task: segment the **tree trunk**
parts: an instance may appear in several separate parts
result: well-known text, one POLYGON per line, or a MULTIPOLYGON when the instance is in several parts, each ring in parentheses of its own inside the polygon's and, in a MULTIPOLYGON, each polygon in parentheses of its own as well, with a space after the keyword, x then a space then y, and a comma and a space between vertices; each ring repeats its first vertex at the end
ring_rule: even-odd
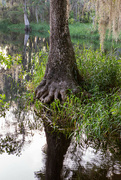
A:
POLYGON ((25 11, 24 16, 25 29, 26 32, 29 32, 30 28, 29 25, 29 21, 27 17, 27 13, 25 11))
POLYGON ((35 10, 35 12, 37 24, 38 24, 38 10, 36 5, 35 10))
POLYGON ((73 48, 71 41, 68 24, 68 12, 67 8, 68 0, 50 0, 50 49, 48 61, 44 78, 43 80, 37 88, 35 92, 36 96, 36 98, 40 99, 43 103, 48 103, 54 99, 58 98, 64 100, 66 96, 67 90, 70 89, 74 92, 78 92, 78 81, 81 80, 77 67, 76 62, 75 56, 73 48))
POLYGON ((27 17, 27 9, 26 0, 24 2, 24 16, 25 30, 27 32, 29 32, 30 28, 29 25, 29 21, 27 17))

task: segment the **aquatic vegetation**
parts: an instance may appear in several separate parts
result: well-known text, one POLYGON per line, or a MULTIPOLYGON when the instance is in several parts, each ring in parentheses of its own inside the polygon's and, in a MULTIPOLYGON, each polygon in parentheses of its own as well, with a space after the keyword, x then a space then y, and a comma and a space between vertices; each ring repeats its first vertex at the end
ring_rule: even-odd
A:
POLYGON ((78 67, 80 70, 81 74, 84 78, 88 85, 90 85, 89 90, 90 91, 91 91, 97 87, 102 91, 109 91, 114 89, 112 88, 116 88, 116 89, 121 87, 121 60, 120 56, 118 57, 115 56, 115 53, 111 53, 111 52, 106 54, 102 52, 99 50, 94 51, 93 49, 79 49, 79 46, 75 46, 76 57, 77 59, 78 67))
POLYGON ((6 102, 6 98, 5 94, 1 95, 3 94, 0 94, 0 117, 5 117, 6 114, 6 110, 9 110, 9 103, 6 102))
POLYGON ((6 69, 10 69, 12 65, 16 65, 21 64, 22 59, 21 55, 19 55, 17 54, 14 58, 9 55, 7 56, 1 52, 0 53, 0 70, 1 68, 6 69))
MULTIPOLYGON (((39 84, 43 77, 45 72, 48 55, 48 49, 46 50, 44 49, 35 55, 31 64, 31 69, 30 67, 29 72, 24 69, 21 69, 19 77, 26 90, 17 97, 17 102, 20 98, 23 104, 22 108, 26 110, 29 109, 33 110, 33 102, 34 104, 35 110, 38 116, 41 116, 40 121, 44 120, 48 123, 53 126, 55 130, 60 130, 72 134, 74 133, 78 139, 80 138, 82 133, 85 132, 88 137, 92 137, 94 139, 99 139, 101 140, 115 136, 120 133, 121 129, 121 62, 120 58, 115 57, 115 54, 107 54, 103 53, 99 50, 95 51, 91 49, 80 49, 79 46, 75 46, 75 53, 78 66, 80 72, 83 77, 84 81, 82 82, 80 87, 81 93, 79 96, 75 96, 69 91, 67 98, 64 103, 57 100, 48 105, 44 104, 37 100, 34 100, 34 95, 35 89, 39 84), (85 90, 91 94, 90 98, 85 94, 85 90), (25 77, 29 75, 30 79, 28 82, 25 77)), ((13 62, 11 59, 10 63, 8 60, 8 68, 13 62)), ((3 107, 5 106, 3 102, 4 97, 0 96, 2 97, 1 102, 3 103, 3 107)), ((1 62, 3 62, 3 56, 1 56, 1 62)))
MULTIPOLYGON (((76 45, 75 50, 78 67, 84 79, 81 89, 82 93, 79 97, 72 95, 70 91, 68 96, 65 102, 61 102, 57 100, 47 106, 37 101, 35 106, 37 110, 42 115, 43 113, 47 121, 52 123, 56 130, 56 128, 64 129, 76 132, 76 136, 79 138, 84 131, 89 137, 91 137, 94 139, 102 139, 111 137, 116 136, 120 133, 121 129, 121 69, 121 60, 116 58, 114 54, 104 54, 99 50, 95 51, 91 49, 80 50, 78 45, 77 47, 76 45), (84 96, 84 89, 91 93, 91 97, 84 96), (44 106, 44 111, 42 110, 44 106), (46 116, 47 111, 48 115, 46 116)), ((36 63, 36 72, 33 77, 33 87, 36 87, 42 78, 44 74, 46 61, 47 61, 47 55, 45 51, 39 67, 36 63)))

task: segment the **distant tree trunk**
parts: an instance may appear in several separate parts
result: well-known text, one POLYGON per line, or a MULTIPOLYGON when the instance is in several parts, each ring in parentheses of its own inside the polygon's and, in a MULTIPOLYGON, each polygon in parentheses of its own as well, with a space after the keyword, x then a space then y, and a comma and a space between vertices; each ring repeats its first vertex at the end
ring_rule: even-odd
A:
POLYGON ((30 2, 29 8, 28 6, 30 12, 29 19, 31 21, 35 20, 34 19, 35 14, 34 9, 34 7, 32 5, 32 0, 30 2))
POLYGON ((12 0, 11 1, 11 6, 13 6, 14 1, 12 0))
POLYGON ((27 42, 29 38, 29 34, 25 34, 24 39, 24 46, 28 45, 27 44, 27 42))
POLYGON ((6 6, 6 0, 2 0, 2 5, 5 6, 6 6))
POLYGON ((25 34, 24 38, 24 42, 23 55, 22 60, 23 68, 26 69, 27 61, 26 52, 26 48, 29 37, 29 34, 25 34))
POLYGON ((24 19, 25 27, 25 31, 28 32, 30 27, 29 26, 29 21, 27 17, 27 13, 25 11, 24 15, 24 19))
POLYGON ((38 22, 38 12, 37 7, 36 5, 35 12, 36 18, 37 24, 38 22))
POLYGON ((35 92, 36 96, 36 98, 40 99, 42 102, 47 103, 51 102, 53 99, 57 99, 58 98, 64 100, 66 96, 67 90, 70 89, 75 93, 79 91, 78 86, 78 82, 82 80, 82 79, 79 74, 77 67, 75 56, 73 48, 71 41, 68 24, 68 13, 67 8, 68 0, 50 0, 50 49, 48 61, 44 78, 40 84, 37 88, 35 92))
POLYGON ((2 0, 2 7, 3 5, 2 9, 3 11, 5 6, 6 8, 6 0, 2 0))
POLYGON ((24 2, 24 20, 25 26, 25 30, 27 33, 30 29, 29 22, 27 15, 27 9, 26 4, 26 0, 24 2))

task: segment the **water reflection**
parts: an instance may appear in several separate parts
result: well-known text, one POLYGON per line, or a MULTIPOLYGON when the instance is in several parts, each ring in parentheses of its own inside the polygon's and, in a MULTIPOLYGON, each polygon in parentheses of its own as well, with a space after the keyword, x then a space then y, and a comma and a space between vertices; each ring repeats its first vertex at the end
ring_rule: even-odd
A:
POLYGON ((121 176, 121 141, 120 137, 115 138, 112 144, 108 144, 104 149, 101 143, 98 143, 88 140, 84 135, 78 144, 74 136, 72 139, 68 137, 62 133, 53 131, 52 127, 45 124, 43 129, 42 122, 40 118, 37 119, 36 115, 31 111, 18 111, 18 107, 16 104, 12 104, 11 108, 6 113, 6 118, 0 118, 0 179, 7 180, 8 178, 13 180, 17 178, 21 180, 27 179, 50 180, 48 179, 57 180, 61 179, 66 180, 72 180, 76 179, 83 180, 120 180, 121 176), (47 148, 45 147, 47 142, 47 148))
POLYGON ((31 111, 25 112, 21 112, 21 114, 18 119, 17 106, 14 104, 6 113, 6 117, 4 118, 0 118, 0 179, 5 180, 10 179, 14 180, 19 179, 17 180, 31 179, 29 180, 35 179, 34 172, 40 169, 44 169, 45 163, 45 153, 43 153, 42 149, 43 147, 46 143, 45 133, 41 122, 37 120, 36 125, 35 124, 35 116, 31 111))
MULTIPOLYGON (((0 33, 0 50, 2 50, 2 52, 6 52, 6 55, 10 55, 13 56, 17 54, 22 54, 23 52, 23 48, 25 44, 25 37, 27 34, 26 35, 16 32, 12 32, 6 33, 5 34, 1 32, 0 33)), ((49 42, 49 38, 47 38, 41 37, 41 33, 40 36, 33 36, 30 34, 27 35, 29 35, 28 43, 26 44, 27 48, 28 46, 27 51, 30 49, 31 49, 31 53, 35 53, 40 51, 43 47, 44 46, 46 47, 49 42), (31 48, 29 48, 29 41, 31 41, 31 48)))
POLYGON ((61 177, 61 173, 63 165, 64 155, 65 155, 68 148, 70 144, 71 140, 67 135, 60 132, 54 132, 52 128, 48 125, 45 124, 45 130, 47 142, 47 157, 46 168, 46 172, 45 179, 48 180, 58 180, 62 179, 61 177))
POLYGON ((17 32, 11 32, 7 34, 0 32, 0 52, 4 53, 6 57, 7 56, 9 55, 14 59, 17 53, 22 55, 22 59, 24 70, 25 70, 29 71, 31 67, 33 58, 35 54, 36 53, 40 51, 42 49, 47 47, 49 43, 49 38, 46 38, 46 39, 40 36, 33 36, 29 34, 21 34, 17 32))
MULTIPOLYGON (((95 143, 88 143, 91 145, 89 145, 83 141, 81 143, 77 144, 76 144, 74 140, 73 140, 66 154, 64 162, 64 175, 65 175, 67 179, 73 179, 92 180, 103 180, 107 179, 114 180, 120 180, 121 176, 121 154, 117 153, 110 153, 112 152, 108 149, 110 148, 105 149, 105 150, 101 147, 96 148, 95 145, 96 147, 95 143)), ((117 148, 121 149, 121 146, 117 148)))
MULTIPOLYGON (((16 59, 16 54, 21 54, 22 56, 22 66, 24 70, 25 71, 26 71, 25 79, 28 80, 30 80, 30 76, 26 73, 30 72, 32 75, 34 69, 33 58, 34 57, 36 52, 40 52, 39 51, 47 46, 48 38, 46 41, 45 38, 37 37, 30 36, 29 34, 24 34, 26 35, 15 33, 14 35, 12 34, 5 35, 3 34, 1 35, 0 44, 0 50, 4 55, 5 56, 11 55, 12 60, 16 59), (19 40, 18 38, 19 36, 19 40), (9 40, 10 38, 10 42, 9 40)), ((15 99, 18 94, 21 96, 21 91, 22 93, 25 89, 20 79, 19 74, 21 70, 21 66, 16 66, 6 71, 6 64, 5 66, 1 66, 0 64, 0 91, 1 95, 3 92, 9 100, 12 99, 16 100, 15 99), (12 83, 12 87, 11 85, 12 83)))
MULTIPOLYGON (((29 110, 24 110, 24 103, 22 97, 25 88, 19 77, 20 67, 18 66, 14 68, 9 70, 5 70, 4 68, 0 70, 0 94, 6 94, 6 101, 12 103, 8 112, 6 109, 6 117, 1 117, 0 120, 0 179, 5 180, 9 179, 14 180, 18 179, 23 180, 29 179, 30 180, 36 179, 47 180, 58 180, 60 179, 67 180, 121 180, 121 137, 115 137, 112 141, 112 143, 104 142, 108 144, 105 148, 101 143, 98 144, 83 137, 78 144, 73 136, 72 140, 63 133, 53 131, 52 127, 50 127, 45 124, 43 129, 43 125, 41 119, 37 117, 34 113, 33 109, 29 110), (47 145, 47 151, 46 148, 46 143, 47 145)), ((10 37, 4 37, 7 39, 2 39, 3 43, 1 47, 2 50, 5 50, 6 54, 11 54, 13 58, 15 53, 22 53, 23 57, 23 65, 24 69, 29 71, 32 64, 32 58, 33 54, 37 51, 37 48, 41 49, 40 46, 42 46, 43 48, 44 40, 39 37, 32 37, 25 34, 25 41, 22 34, 22 43, 16 44, 9 44, 10 37)), ((21 40, 14 35, 12 40, 21 40)))
POLYGON ((46 173, 45 178, 43 175, 41 171, 36 173, 36 175, 38 178, 38 180, 43 179, 49 180, 50 179, 57 180, 61 179, 66 180, 96 180, 120 180, 121 178, 121 155, 117 153, 111 153, 109 149, 105 149, 105 151, 100 146, 97 150, 97 148, 95 148, 95 144, 93 142, 89 145, 87 145, 84 141, 80 143, 76 143, 76 140, 73 138, 69 147, 70 140, 64 139, 60 136, 62 138, 59 143, 60 146, 61 142, 63 145, 59 148, 55 148, 58 147, 58 139, 57 141, 55 140, 59 137, 58 136, 54 137, 55 135, 56 134, 51 132, 49 139, 48 145, 53 144, 52 141, 53 137, 55 139, 54 142, 56 142, 54 147, 50 145, 50 148, 48 148, 49 152, 47 154, 47 158, 46 173), (61 172, 62 164, 62 160, 64 159, 63 164, 63 168, 61 172), (60 164, 59 168, 58 165, 59 160, 60 164), (68 143, 66 144, 64 146, 64 143, 68 143), (56 169, 58 167, 58 171, 56 169))

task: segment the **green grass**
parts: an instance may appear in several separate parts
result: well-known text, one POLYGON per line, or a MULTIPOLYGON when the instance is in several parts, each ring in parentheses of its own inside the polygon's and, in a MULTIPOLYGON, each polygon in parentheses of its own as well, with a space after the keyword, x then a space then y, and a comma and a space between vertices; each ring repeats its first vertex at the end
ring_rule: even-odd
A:
POLYGON ((18 24, 10 24, 8 27, 9 31, 15 32, 19 32, 24 33, 25 32, 24 28, 25 30, 25 25, 22 23, 18 24))
POLYGON ((117 59, 114 54, 109 53, 106 54, 102 52, 99 50, 94 51, 93 49, 85 49, 81 50, 80 51, 79 46, 75 46, 76 57, 79 69, 80 69, 81 74, 84 78, 87 83, 88 83, 90 88, 92 89, 94 87, 98 86, 99 90, 104 91, 108 91, 108 92, 114 88, 118 88, 121 87, 121 60, 119 56, 119 59, 117 59))
MULTIPOLYGON (((98 28, 95 28, 92 23, 73 23, 75 24, 70 24, 69 26, 71 38, 73 43, 75 44, 79 44, 84 47, 90 48, 91 47, 96 50, 100 48, 100 38, 98 30, 98 28)), ((113 48, 113 50, 119 47, 120 49, 121 39, 121 32, 118 39, 116 42, 114 38, 112 38, 112 35, 109 36, 107 31, 104 43, 104 49, 105 51, 109 51, 110 49, 110 52, 113 48)))
MULTIPOLYGON (((49 117, 52 121, 53 125, 56 129, 60 128, 68 132, 72 132, 73 128, 75 128, 77 138, 80 138, 82 133, 85 132, 87 136, 94 139, 103 140, 107 138, 117 137, 121 130, 121 60, 116 58, 114 54, 104 54, 99 50, 95 51, 91 49, 85 50, 87 49, 80 50, 78 45, 77 47, 76 45, 75 50, 78 67, 85 81, 83 87, 87 92, 91 93, 91 97, 83 97, 83 89, 80 96, 81 97, 77 97, 72 94, 69 95, 64 103, 60 103, 60 101, 54 101, 51 105, 46 107, 44 118, 46 117, 46 112, 50 111, 49 113, 49 117)), ((35 58, 35 72, 32 80, 29 85, 33 91, 38 86, 44 75, 46 63, 47 62, 48 54, 47 52, 41 52, 38 57, 35 58)), ((43 112, 43 106, 40 102, 36 102, 36 107, 41 115, 41 109, 43 112)))
POLYGON ((48 24, 47 23, 43 23, 37 24, 31 23, 30 25, 32 29, 31 35, 32 33, 33 35, 36 34, 36 36, 40 36, 44 38, 48 38, 49 37, 49 33, 50 29, 48 24))
POLYGON ((7 32, 9 30, 8 27, 10 24, 11 23, 6 20, 1 20, 0 18, 0 31, 5 32, 7 32))
POLYGON ((77 45, 75 49, 76 53, 76 57, 79 69, 85 81, 85 89, 92 94, 92 96, 89 100, 88 98, 84 100, 84 103, 79 100, 79 105, 80 103, 79 109, 77 105, 77 107, 79 111, 78 114, 80 114, 81 118, 77 121, 79 125, 78 126, 76 132, 80 133, 80 132, 84 130, 87 135, 93 137, 93 139, 95 138, 103 140, 105 137, 109 137, 116 136, 121 130, 121 58, 117 59, 114 54, 108 53, 110 54, 105 54, 98 50, 95 51, 91 49, 86 50, 88 49, 80 50, 77 45))
MULTIPOLYGON (((31 23, 30 26, 31 30, 30 34, 33 35, 40 36, 45 38, 49 36, 49 25, 45 23, 37 24, 31 23)), ((25 25, 23 24, 12 24, 8 26, 8 29, 11 31, 25 33, 25 29, 24 31, 25 27, 25 25)))
MULTIPOLYGON (((70 123, 70 127, 74 126, 76 133, 77 138, 81 137, 81 133, 85 132, 88 136, 94 139, 98 139, 103 140, 106 138, 116 137, 121 131, 121 58, 117 59, 113 53, 106 54, 101 52, 100 50, 94 50, 90 48, 86 49, 87 48, 81 49, 76 44, 75 49, 75 53, 78 66, 79 70, 85 81, 83 87, 87 92, 91 93, 91 98, 83 97, 83 90, 80 98, 73 96, 72 94, 68 96, 67 100, 62 104, 58 101, 53 102, 49 107, 52 121, 54 126, 58 126, 58 122, 62 121, 61 127, 62 129, 62 125, 67 128, 66 126, 66 122, 70 123)), ((34 93, 35 88, 39 85, 43 77, 45 72, 48 55, 48 51, 42 51, 37 54, 33 57, 34 73, 32 77, 31 75, 32 80, 26 84, 30 91, 24 96, 24 101, 31 103, 34 93)), ((10 65, 6 59, 6 62, 1 54, 1 62, 8 63, 11 67, 11 60, 10 65)), ((37 104, 39 112, 43 107, 42 103, 38 106, 37 104)), ((83 27, 82 35, 84 30, 84 29, 88 28, 88 24, 83 27)), ((42 29, 37 27, 34 28, 37 30, 42 29)), ((22 72, 26 74, 28 72, 22 72)))
POLYGON ((95 30, 92 23, 77 23, 73 24, 70 24, 69 26, 71 37, 80 38, 84 38, 95 39, 99 39, 99 34, 97 30, 95 30))
MULTIPOLYGON (((46 37, 44 38, 49 37, 49 24, 45 23, 40 23, 36 24, 34 23, 30 23, 31 33, 32 35, 41 36, 46 37)), ((6 20, 1 20, 0 23, 0 30, 3 31, 5 30, 6 31, 16 32, 25 33, 25 27, 24 23, 14 24, 12 24, 6 20)))
POLYGON ((90 23, 77 23, 73 24, 70 24, 69 27, 70 31, 71 39, 74 44, 78 44, 77 43, 81 45, 81 46, 85 46, 89 48, 89 47, 93 47, 95 49, 100 47, 99 36, 99 35, 98 31, 94 29, 93 25, 90 23))
MULTIPOLYGON (((69 27, 72 41, 74 44, 78 44, 77 43, 88 48, 92 47, 92 48, 96 50, 98 48, 99 50, 100 46, 100 42, 98 30, 95 28, 94 27, 92 23, 73 23, 75 24, 70 24, 69 27)), ((32 30, 30 34, 34 36, 42 37, 44 38, 48 38, 49 36, 50 31, 49 24, 45 23, 37 23, 39 24, 34 23, 30 23, 30 26, 32 30)), ((25 26, 23 23, 19 24, 11 24, 6 20, 1 20, 0 23, 0 31, 7 32, 9 31, 14 32, 19 32, 24 34, 25 32, 25 26)), ((105 51, 110 51, 108 50, 114 49, 120 47, 121 35, 120 35, 118 40, 117 43, 114 39, 112 42, 112 38, 111 35, 108 39, 108 33, 106 36, 106 40, 104 43, 104 47, 105 51)))

